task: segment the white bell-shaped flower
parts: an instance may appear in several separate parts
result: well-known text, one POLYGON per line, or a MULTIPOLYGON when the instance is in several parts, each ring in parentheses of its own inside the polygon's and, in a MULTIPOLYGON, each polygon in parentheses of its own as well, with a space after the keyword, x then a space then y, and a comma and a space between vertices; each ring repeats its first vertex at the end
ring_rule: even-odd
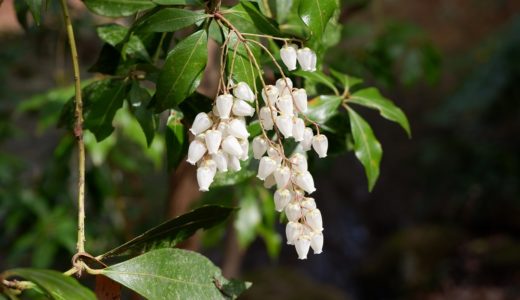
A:
POLYGON ((295 178, 295 184, 297 185, 309 194, 313 193, 316 190, 314 185, 314 181, 312 175, 308 172, 298 174, 295 178))
POLYGON ((229 118, 233 104, 233 96, 230 94, 222 94, 224 95, 219 95, 216 99, 216 109, 218 113, 218 115, 221 119, 225 120, 229 118))
POLYGON ((291 95, 291 91, 293 87, 293 84, 291 79, 287 77, 283 78, 281 78, 276 81, 276 86, 278 90, 279 94, 279 97, 286 95, 291 95))
POLYGON ((271 106, 274 107, 277 101, 279 94, 279 92, 276 86, 271 85, 267 85, 263 90, 262 88, 262 97, 267 106, 271 106))
POLYGON ((222 136, 222 138, 224 138, 228 135, 229 135, 227 131, 228 127, 228 123, 224 121, 223 121, 219 123, 217 127, 217 130, 221 132, 222 136))
POLYGON ((213 153, 212 158, 215 162, 217 167, 218 172, 226 172, 228 171, 227 160, 226 154, 222 151, 224 150, 219 150, 214 154, 213 153))
MULTIPOLYGON (((238 158, 238 157, 242 156, 243 152, 242 148, 238 141, 236 137, 229 135, 222 141, 222 149, 227 153, 238 158)), ((229 161, 228 163, 228 168, 229 166, 229 161)))
POLYGON ((237 138, 243 139, 247 139, 249 137, 249 133, 245 124, 245 123, 238 119, 234 119, 229 122, 227 132, 231 135, 237 138))
POLYGON ((311 236, 311 248, 313 249, 314 253, 314 254, 318 254, 322 253, 323 244, 324 242, 324 238, 322 232, 313 232, 311 236))
POLYGON ((290 180, 291 176, 291 172, 289 167, 285 166, 280 166, 274 171, 274 175, 276 182, 278 188, 281 189, 286 187, 290 180))
POLYGON ((274 175, 270 174, 272 175, 267 176, 265 180, 264 181, 263 186, 267 189, 269 189, 276 185, 276 182, 274 178, 274 175))
POLYGON ((240 161, 238 157, 233 155, 227 155, 227 162, 228 168, 230 171, 237 172, 241 170, 241 168, 240 161))
POLYGON ((249 141, 246 139, 240 139, 239 142, 243 151, 243 154, 238 158, 243 161, 244 161, 248 159, 249 157, 249 141))
POLYGON ((298 172, 303 173, 303 172, 307 172, 308 168, 308 164, 307 159, 303 154, 299 153, 295 153, 291 156, 290 160, 292 168, 298 172))
POLYGON ((207 150, 206 146, 205 145, 202 141, 196 139, 191 142, 189 146, 188 153, 188 157, 186 161, 191 164, 194 165, 203 157, 207 150))
POLYGON ((258 170, 257 177, 262 180, 265 180, 267 176, 271 175, 276 169, 277 167, 277 162, 271 158, 266 156, 264 156, 260 161, 258 170))
POLYGON ((297 51, 297 59, 303 71, 308 71, 312 72, 316 70, 316 54, 310 49, 306 47, 297 51))
POLYGON ((321 231, 323 230, 322 223, 322 218, 321 213, 319 209, 315 209, 308 211, 305 215, 305 223, 311 227, 313 231, 321 231))
POLYGON ((304 132, 303 139, 300 144, 302 146, 302 150, 304 151, 308 151, 311 149, 312 145, 312 141, 314 134, 311 128, 306 127, 304 130, 304 132))
POLYGON ((328 144, 328 140, 326 136, 322 134, 321 134, 314 136, 312 139, 312 146, 320 158, 323 158, 327 156, 328 144))
POLYGON ((291 221, 287 223, 286 228, 286 232, 287 244, 292 245, 293 245, 297 238, 301 235, 302 231, 302 227, 303 225, 297 222, 291 222, 291 221))
POLYGON ((299 203, 293 201, 286 205, 285 210, 284 210, 287 217, 289 221, 297 222, 302 216, 302 211, 300 206, 299 203))
POLYGON ((305 123, 302 118, 294 118, 293 121, 293 137, 296 142, 300 142, 304 140, 305 123))
POLYGON ((294 114, 293 101, 291 95, 285 95, 278 98, 277 106, 281 113, 282 114, 290 116, 293 116, 294 114))
POLYGON ((284 137, 287 138, 292 137, 292 133, 293 127, 292 117, 287 115, 280 115, 275 118, 276 125, 277 127, 284 137))
POLYGON ((209 154, 215 154, 218 150, 220 146, 222 139, 222 134, 220 131, 216 130, 207 130, 205 136, 205 141, 207 150, 209 154))
POLYGON ((302 208, 310 211, 316 209, 316 204, 314 198, 309 197, 305 197, 300 203, 300 204, 302 208))
POLYGON ((233 93, 236 98, 244 100, 249 102, 253 102, 255 98, 255 96, 253 92, 247 83, 243 82, 239 82, 235 87, 233 91, 233 93))
POLYGON ((195 135, 197 135, 205 131, 210 128, 213 124, 213 123, 210 117, 206 113, 202 112, 198 114, 197 114, 190 129, 190 133, 191 132, 195 135))
POLYGON ((290 191, 287 189, 277 189, 274 194, 274 198, 275 210, 279 212, 283 211, 286 206, 288 205, 291 200, 292 196, 290 191))
POLYGON ((268 148, 268 143, 265 138, 261 136, 258 136, 253 139, 252 144, 253 155, 255 159, 259 159, 264 155, 268 148))
POLYGON ((296 69, 297 59, 297 46, 293 44, 289 44, 291 45, 284 45, 280 50, 280 55, 282 60, 287 67, 289 71, 295 70, 296 69))
MULTIPOLYGON (((272 130, 274 125, 273 119, 275 119, 277 115, 276 111, 271 112, 270 108, 266 106, 265 106, 260 109, 259 115, 259 119, 262 124, 262 125, 265 130, 272 130)), ((274 106, 273 109, 274 111, 274 106)))
POLYGON ((237 116, 241 116, 243 117, 248 116, 250 117, 254 115, 255 109, 251 106, 245 101, 240 99, 238 99, 234 101, 234 103, 232 109, 233 114, 237 116))
POLYGON ((298 255, 298 259, 302 260, 307 259, 307 255, 309 251, 311 243, 310 238, 308 235, 301 235, 296 239, 295 243, 295 247, 298 255))
POLYGON ((298 112, 302 113, 306 113, 308 109, 307 94, 305 89, 301 88, 302 89, 297 89, 293 90, 294 103, 298 112))
POLYGON ((199 190, 202 191, 208 191, 210 186, 213 181, 215 173, 214 174, 213 170, 208 166, 203 165, 197 168, 197 181, 199 186, 199 190))
POLYGON ((277 162, 277 164, 280 164, 282 160, 282 156, 281 151, 276 147, 272 147, 272 146, 268 148, 267 152, 268 156, 277 162))
MULTIPOLYGON (((295 187, 293 191, 293 199, 296 201, 302 201, 305 195, 305 193, 304 191, 300 189, 295 187)), ((300 205, 301 206, 302 206, 301 202, 300 205)))

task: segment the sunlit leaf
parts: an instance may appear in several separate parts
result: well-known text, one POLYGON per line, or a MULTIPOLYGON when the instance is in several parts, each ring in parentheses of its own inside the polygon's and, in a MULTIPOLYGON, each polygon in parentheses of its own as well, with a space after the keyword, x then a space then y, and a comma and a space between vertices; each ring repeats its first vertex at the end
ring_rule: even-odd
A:
POLYGON ((334 84, 332 79, 328 76, 322 72, 318 71, 310 72, 301 70, 297 70, 292 73, 298 76, 302 77, 313 82, 322 84, 328 87, 329 88, 338 96, 339 92, 334 84))
POLYGON ((88 9, 95 13, 103 16, 112 17, 116 17, 129 16, 137 12, 145 10, 152 8, 156 6, 156 4, 150 0, 88 0, 83 0, 88 9))
POLYGON ((193 11, 185 9, 175 8, 166 8, 158 11, 157 12, 147 16, 139 22, 138 30, 158 32, 172 32, 191 25, 206 18, 208 15, 205 14, 199 11, 193 11))
POLYGON ((363 80, 357 77, 351 76, 340 72, 333 69, 329 69, 331 73, 332 76, 340 83, 344 90, 349 91, 351 87, 352 87, 363 82, 363 80))
POLYGON ((322 36, 328 23, 334 12, 337 7, 337 0, 304 0, 300 1, 299 10, 299 14, 302 21, 306 24, 310 31, 311 35, 311 39, 318 42, 321 41, 322 36))
POLYGON ((306 114, 307 117, 321 125, 325 124, 328 120, 338 112, 338 107, 342 104, 342 99, 340 96, 322 95, 311 100, 308 104, 308 111, 306 114))

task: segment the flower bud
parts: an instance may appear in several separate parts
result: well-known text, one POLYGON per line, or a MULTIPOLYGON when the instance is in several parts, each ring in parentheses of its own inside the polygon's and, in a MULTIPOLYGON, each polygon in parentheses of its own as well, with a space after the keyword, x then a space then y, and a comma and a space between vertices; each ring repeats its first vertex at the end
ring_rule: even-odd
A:
POLYGON ((222 142, 222 149, 227 153, 233 156, 240 157, 243 153, 242 147, 240 145, 238 141, 234 136, 230 135, 229 134, 222 142))
POLYGON ((305 214, 305 221, 307 225, 312 228, 313 231, 321 231, 323 230, 322 223, 322 218, 321 213, 319 209, 313 209, 305 214))
POLYGON ((321 134, 314 136, 312 139, 312 146, 320 158, 323 158, 327 156, 328 144, 328 140, 326 136, 322 134, 321 134))
POLYGON ((275 191, 274 196, 274 202, 276 211, 280 212, 284 210, 284 208, 288 205, 292 198, 291 193, 288 189, 279 189, 275 191))
POLYGON ((229 118, 233 104, 233 96, 230 94, 222 94, 224 95, 219 95, 216 99, 216 109, 220 118, 224 120, 229 118))
POLYGON ((295 243, 295 247, 298 255, 298 258, 302 260, 307 259, 307 255, 310 248, 311 241, 308 235, 301 235, 296 239, 295 243))
POLYGON ((197 135, 205 131, 211 127, 213 123, 211 119, 209 117, 207 113, 202 112, 198 114, 197 114, 190 129, 190 133, 191 132, 195 135, 197 135))
POLYGON ((276 124, 277 127, 285 138, 288 138, 292 136, 293 123, 292 122, 292 117, 287 115, 279 115, 281 116, 277 116, 275 120, 276 124))
POLYGON ((276 86, 270 85, 269 85, 262 89, 262 97, 267 106, 272 106, 274 107, 277 101, 278 95, 279 97, 279 92, 276 86))
POLYGON ((305 197, 300 203, 301 207, 307 210, 311 210, 316 209, 316 204, 314 198, 309 197, 305 197))
POLYGON ((297 89, 293 90, 294 103, 298 112, 302 113, 306 113, 308 108, 307 95, 306 90, 302 88, 301 89, 297 89))
POLYGON ((297 51, 297 59, 303 71, 308 71, 312 72, 316 70, 316 54, 310 49, 306 47, 297 51))
POLYGON ((230 134, 227 131, 228 127, 228 123, 226 122, 220 122, 217 128, 217 130, 221 132, 222 136, 222 138, 226 138, 225 137, 230 134))
POLYGON ((314 254, 318 254, 322 253, 323 244, 324 240, 322 232, 313 232, 311 238, 311 248, 313 249, 314 253, 314 254))
POLYGON ((269 157, 262 157, 262 159, 260 160, 257 177, 262 180, 265 180, 267 176, 271 175, 275 170, 277 166, 277 162, 269 157))
POLYGON ((244 100, 249 102, 253 102, 255 97, 254 93, 253 92, 247 83, 243 82, 239 82, 236 86, 233 91, 233 93, 236 98, 244 100))
POLYGON ((238 157, 233 155, 227 155, 227 164, 230 171, 237 172, 241 170, 241 168, 240 161, 238 157))
POLYGON ((244 123, 238 119, 234 119, 229 122, 228 126, 228 130, 227 130, 229 134, 237 138, 243 139, 247 139, 249 137, 249 133, 244 123))
POLYGON ((285 208, 285 213, 289 221, 297 222, 302 216, 302 212, 299 203, 295 202, 290 202, 292 203, 287 204, 285 208))
POLYGON ((304 140, 305 123, 304 122, 301 118, 295 118, 293 121, 293 136, 296 142, 300 142, 304 140))
POLYGON ((280 51, 280 55, 282 60, 287 67, 289 71, 295 70, 296 69, 297 57, 297 46, 293 44, 289 44, 291 45, 286 45, 281 48, 280 51))
POLYGON ((203 157, 206 152, 206 147, 202 141, 198 140, 194 140, 190 143, 188 151, 188 157, 186 161, 191 164, 194 165, 203 157))
POLYGON ((308 168, 308 163, 306 158, 303 154, 299 153, 296 153, 291 156, 290 161, 293 169, 300 173, 307 172, 308 168))
POLYGON ((243 153, 239 158, 240 160, 244 161, 248 159, 249 157, 249 141, 246 139, 242 139, 238 141, 243 151, 243 153))
POLYGON ((211 169, 209 166, 201 166, 197 168, 197 181, 199 186, 199 190, 202 191, 208 191, 210 186, 213 181, 214 175, 215 174, 211 169))
POLYGON ((295 183, 306 192, 309 194, 313 193, 316 190, 314 185, 314 181, 312 175, 308 172, 298 174, 295 178, 295 183))
POLYGON ((266 189, 270 189, 272 187, 276 184, 276 182, 274 178, 274 175, 270 174, 272 175, 267 176, 263 184, 266 189))
POLYGON ((285 95, 278 98, 277 106, 281 113, 282 114, 290 116, 294 116, 293 101, 291 95, 285 95))
POLYGON ((224 150, 219 150, 214 154, 212 155, 212 159, 215 161, 217 168, 219 172, 227 172, 228 170, 227 163, 227 159, 226 154, 222 151, 224 150))
POLYGON ((281 78, 276 81, 276 86, 278 90, 279 94, 279 97, 286 95, 291 95, 291 91, 293 86, 292 80, 290 78, 286 77, 285 78, 281 78))
POLYGON ((307 151, 308 151, 311 149, 313 136, 314 136, 313 132, 311 128, 306 127, 304 130, 303 139, 300 144, 302 145, 302 150, 307 151))
POLYGON ((252 143, 253 155, 255 159, 259 159, 264 155, 267 150, 268 146, 268 142, 263 137, 259 136, 258 136, 253 139, 252 143))
POLYGON ((289 168, 285 166, 283 167, 279 167, 274 171, 274 175, 276 182, 277 186, 279 189, 284 188, 287 186, 291 177, 291 172, 289 168))
POLYGON ((287 223, 286 228, 286 232, 287 244, 292 245, 293 245, 297 238, 301 235, 302 227, 303 225, 297 222, 291 222, 291 221, 287 223))
POLYGON ((255 111, 255 109, 249 105, 246 101, 238 99, 234 102, 232 109, 233 114, 237 116, 253 116, 255 111))
POLYGON ((271 110, 269 107, 265 106, 260 109, 259 115, 259 119, 262 124, 263 128, 266 130, 272 130, 274 125, 273 118, 276 118, 277 114, 274 110, 272 114, 271 115, 271 110))
POLYGON ((220 131, 216 130, 208 130, 205 135, 205 141, 208 153, 213 154, 217 152, 220 146, 222 139, 222 134, 220 131))
POLYGON ((282 160, 282 156, 280 152, 277 148, 273 147, 269 147, 267 151, 268 156, 277 162, 277 164, 280 164, 282 160))

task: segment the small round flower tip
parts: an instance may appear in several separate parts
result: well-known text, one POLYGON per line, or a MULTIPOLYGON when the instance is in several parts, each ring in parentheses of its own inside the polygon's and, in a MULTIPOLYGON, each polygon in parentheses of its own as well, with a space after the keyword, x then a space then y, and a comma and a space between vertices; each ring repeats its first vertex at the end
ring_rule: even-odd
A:
POLYGON ((297 46, 293 44, 289 45, 287 45, 283 46, 280 50, 280 55, 283 62, 285 64, 289 71, 295 70, 296 69, 297 59, 297 46))
POLYGON ((296 239, 295 243, 295 247, 298 255, 298 259, 304 260, 307 259, 307 255, 310 249, 311 242, 309 236, 305 235, 301 235, 296 239))
POLYGON ((264 155, 268 148, 268 144, 264 137, 260 137, 262 136, 258 136, 254 138, 252 143, 253 155, 255 159, 259 159, 264 155))
POLYGON ((296 222, 289 221, 286 226, 286 232, 287 244, 292 245, 293 245, 296 240, 300 235, 302 230, 302 226, 300 223, 296 222))
POLYGON ((323 244, 324 242, 324 238, 322 232, 313 232, 312 236, 311 237, 311 248, 313 249, 314 253, 314 254, 318 254, 322 253, 323 244))
POLYGON ((254 108, 249 105, 246 101, 240 99, 236 99, 234 103, 232 109, 233 115, 243 117, 248 116, 253 116, 255 111, 254 108))
POLYGON ((233 91, 233 93, 236 98, 250 102, 254 102, 255 96, 253 92, 247 83, 243 82, 239 82, 236 86, 233 91))
POLYGON ((222 149, 227 153, 233 156, 239 157, 242 156, 243 152, 242 148, 238 141, 236 137, 229 135, 222 142, 222 149))
POLYGON ((188 157, 186 161, 191 164, 194 165, 203 157, 207 150, 206 147, 202 141, 196 139, 191 142, 189 146, 188 153, 188 157))
POLYGON ((222 134, 220 131, 216 130, 207 130, 205 136, 205 141, 207 150, 209 154, 214 154, 219 150, 222 139, 222 134))
POLYGON ((265 180, 267 176, 271 175, 275 170, 277 166, 277 165, 276 161, 269 157, 265 156, 260 160, 257 176, 260 180, 265 180))
POLYGON ((295 179, 295 183, 306 192, 309 194, 313 193, 316 190, 314 185, 314 181, 312 176, 309 172, 305 172, 297 175, 295 179))
POLYGON ((229 122, 227 130, 228 133, 233 136, 240 139, 247 139, 250 135, 245 124, 241 120, 237 119, 234 119, 229 122))
POLYGON ((327 156, 328 146, 328 140, 326 136, 322 134, 321 134, 314 136, 312 139, 312 146, 320 158, 323 158, 327 156))
POLYGON ((212 120, 209 117, 207 113, 202 112, 198 114, 197 114, 190 129, 190 133, 191 132, 195 135, 197 135, 205 131, 210 128, 213 124, 212 120))
POLYGON ((291 192, 287 189, 279 189, 275 191, 274 198, 274 202, 276 211, 281 212, 282 212, 289 203, 290 202, 292 197, 291 192))
POLYGON ((199 190, 202 191, 208 191, 211 184, 213 182, 214 174, 210 167, 206 166, 202 166, 198 168, 197 169, 197 181, 199 186, 199 190))
POLYGON ((275 122, 277 127, 285 138, 287 138, 292 137, 292 133, 293 127, 292 117, 287 115, 281 115, 276 117, 275 122))
POLYGON ((284 210, 288 220, 293 222, 297 222, 302 216, 302 213, 300 205, 296 202, 292 202, 286 205, 285 210, 284 210))

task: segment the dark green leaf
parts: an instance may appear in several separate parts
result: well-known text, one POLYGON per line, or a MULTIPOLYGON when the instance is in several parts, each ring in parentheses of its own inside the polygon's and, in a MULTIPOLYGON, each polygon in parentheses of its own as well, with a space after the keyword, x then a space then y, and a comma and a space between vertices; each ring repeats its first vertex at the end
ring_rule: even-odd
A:
POLYGON ((246 33, 257 33, 268 34, 276 36, 280 36, 281 34, 278 29, 276 24, 267 18, 256 8, 254 4, 248 1, 241 1, 240 3, 234 6, 227 10, 223 10, 223 13, 228 20, 241 32, 246 33))
POLYGON ((352 87, 363 82, 363 80, 359 78, 342 73, 338 71, 332 70, 334 69, 329 69, 333 77, 338 80, 341 85, 342 85, 344 90, 348 92, 350 89, 352 87))
MULTIPOLYGON (((231 283, 221 275, 220 269, 204 256, 194 252, 178 249, 158 249, 129 260, 103 269, 102 274, 133 290, 148 299, 160 300, 189 299, 225 299, 234 298, 234 292, 241 291, 236 283, 231 283)), ((249 287, 244 282, 243 289, 249 287)))
POLYGON ((172 170, 176 168, 184 157, 187 151, 188 147, 188 137, 187 128, 182 124, 183 114, 177 111, 173 111, 169 118, 167 122, 165 137, 167 150, 167 159, 168 169, 172 170))
POLYGON ((212 100, 206 96, 198 92, 194 92, 193 94, 189 96, 186 100, 182 102, 179 106, 183 114, 187 124, 191 124, 198 113, 203 112, 207 112, 212 110, 212 100))
POLYGON ((140 22, 138 26, 138 30, 146 31, 159 32, 172 32, 191 25, 206 18, 208 15, 205 14, 199 11, 193 11, 184 9, 174 8, 166 8, 160 10, 157 12, 146 17, 140 22))
POLYGON ((381 116, 389 120, 400 124, 403 129, 407 132, 408 136, 411 136, 411 132, 408 120, 406 116, 401 109, 395 106, 393 102, 383 97, 380 93, 376 88, 366 88, 368 89, 363 89, 356 92, 346 101, 381 111, 380 112, 381 116))
POLYGON ((209 37, 219 44, 220 44, 221 46, 225 39, 223 34, 222 30, 219 25, 216 21, 212 19, 210 22, 210 25, 208 31, 209 37))
POLYGON ((154 139, 155 132, 157 125, 155 121, 154 114, 148 107, 151 97, 147 90, 139 86, 139 84, 134 82, 130 90, 129 94, 129 98, 131 105, 130 109, 139 123, 142 130, 146 138, 147 144, 149 147, 154 139))
POLYGON ((168 108, 172 108, 180 103, 195 91, 200 82, 201 77, 207 62, 207 36, 206 31, 201 30, 182 40, 169 54, 164 66, 159 76, 156 95, 157 104, 156 111, 162 111, 168 108))
POLYGON ((114 47, 107 43, 105 43, 102 48, 97 60, 94 65, 93 65, 87 70, 90 72, 98 72, 103 74, 112 75, 116 74, 117 69, 121 59, 121 53, 114 47))
POLYGON ((241 5, 244 10, 248 14, 250 19, 258 30, 264 34, 276 36, 280 36, 281 34, 275 22, 269 19, 262 13, 258 9, 252 2, 248 1, 241 1, 241 5))
POLYGON ((131 34, 128 38, 129 29, 120 25, 116 24, 108 24, 98 27, 97 30, 98 36, 104 41, 110 45, 117 48, 119 47, 123 52, 123 58, 126 54, 130 55, 134 55, 145 60, 150 60, 149 55, 145 46, 141 40, 137 35, 131 34))
POLYGON ((203 4, 203 1, 199 0, 152 0, 152 2, 153 2, 160 5, 199 5, 203 4))
POLYGON ((39 26, 41 22, 41 12, 42 0, 25 0, 25 1, 27 4, 37 26, 38 25, 39 26))
POLYGON ((325 124, 328 120, 338 112, 338 108, 342 102, 342 98, 338 96, 322 95, 311 100, 308 104, 308 111, 306 114, 308 118, 316 122, 321 125, 325 124))
POLYGON ((211 186, 212 188, 235 185, 243 182, 255 176, 256 172, 248 168, 249 160, 245 162, 241 162, 241 170, 236 172, 231 172, 217 173, 211 186))
POLYGON ((207 229, 216 225, 227 219, 230 214, 234 209, 227 207, 212 205, 203 206, 185 214, 165 222, 149 230, 124 244, 113 249, 102 255, 103 259, 110 257, 126 254, 139 254, 151 249, 164 248, 172 247, 195 233, 198 229, 207 229))
MULTIPOLYGON (((228 72, 230 72, 233 74, 233 79, 237 82, 245 82, 252 88, 255 86, 256 80, 258 77, 258 72, 249 56, 249 55, 245 48, 243 43, 238 43, 235 39, 231 38, 230 45, 233 45, 233 47, 229 49, 227 61, 228 72), (234 46, 237 49, 235 56, 234 46), (231 71, 232 64, 234 69, 231 71)), ((249 48, 257 61, 260 61, 260 51, 259 47, 249 44, 249 48)))
POLYGON ((299 70, 297 70, 292 73, 298 76, 304 77, 304 78, 313 82, 322 84, 326 86, 332 90, 336 95, 339 95, 339 92, 335 86, 332 79, 326 75, 322 72, 318 71, 311 72, 299 70))
POLYGON ((337 0, 304 0, 300 1, 299 12, 300 17, 310 30, 311 36, 311 40, 318 42, 320 42, 324 31, 337 6, 337 0))
POLYGON ((53 270, 21 268, 19 269, 14 269, 6 271, 5 273, 8 277, 12 276, 21 277, 36 284, 49 295, 52 299, 61 300, 95 300, 96 298, 93 292, 81 285, 74 279, 72 277, 66 276, 59 272, 53 270))
POLYGON ((348 108, 349 117, 350 117, 351 130, 354 143, 354 147, 355 155, 364 167, 368 182, 369 190, 372 190, 379 176, 379 167, 383 151, 381 146, 374 134, 370 126, 363 118, 350 108, 348 108))
POLYGON ((140 11, 150 9, 156 6, 156 4, 150 0, 88 0, 83 0, 88 9, 97 14, 104 16, 110 17, 114 17, 129 16, 140 11))

